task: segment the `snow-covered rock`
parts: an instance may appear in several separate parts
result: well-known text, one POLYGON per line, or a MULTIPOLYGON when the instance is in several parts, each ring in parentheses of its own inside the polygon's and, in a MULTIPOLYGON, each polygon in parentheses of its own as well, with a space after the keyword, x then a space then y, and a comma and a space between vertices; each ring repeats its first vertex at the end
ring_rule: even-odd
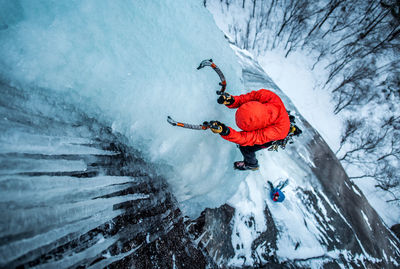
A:
MULTIPOLYGON (((264 266, 264 265, 303 268, 319 268, 328 266, 372 268, 395 268, 399 266, 399 240, 383 222, 364 196, 348 178, 343 168, 327 144, 302 116, 296 113, 297 120, 304 134, 292 145, 280 152, 263 152, 260 158, 262 167, 260 172, 253 172, 244 175, 245 179, 239 186, 237 193, 229 200, 228 204, 216 209, 208 209, 203 212, 200 218, 191 224, 197 227, 194 237, 206 252, 215 258, 215 262, 223 266, 241 267, 264 266), (282 203, 271 202, 266 184, 267 180, 275 181, 279 178, 290 178, 290 183, 284 190, 287 199, 282 203), (221 233, 230 235, 232 245, 221 248, 221 242, 226 242, 226 239, 221 239, 221 233), (215 228, 215 218, 219 218, 219 226, 223 231, 215 228)), ((255 61, 235 47, 243 69, 243 77, 246 87, 267 88, 272 89, 283 97, 289 110, 297 111, 292 104, 262 70, 255 61)))

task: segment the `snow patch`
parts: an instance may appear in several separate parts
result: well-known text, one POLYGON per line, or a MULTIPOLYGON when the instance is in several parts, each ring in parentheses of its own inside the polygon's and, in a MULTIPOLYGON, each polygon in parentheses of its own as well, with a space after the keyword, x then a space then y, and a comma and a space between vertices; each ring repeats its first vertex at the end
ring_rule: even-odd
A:
POLYGON ((364 214, 363 210, 361 210, 362 215, 365 221, 368 225, 369 228, 372 232, 372 228, 369 222, 369 220, 365 213, 364 214))
POLYGON ((356 186, 352 186, 352 188, 354 192, 355 193, 359 196, 361 197, 361 193, 354 187, 356 186))
POLYGON ((252 243, 260 234, 266 230, 266 222, 264 213, 266 192, 264 188, 265 182, 258 172, 247 176, 245 180, 239 184, 239 188, 235 195, 228 202, 235 208, 234 223, 232 235, 232 244, 235 250, 235 256, 230 260, 229 265, 236 266, 250 265, 254 264, 254 260, 252 256, 252 243))

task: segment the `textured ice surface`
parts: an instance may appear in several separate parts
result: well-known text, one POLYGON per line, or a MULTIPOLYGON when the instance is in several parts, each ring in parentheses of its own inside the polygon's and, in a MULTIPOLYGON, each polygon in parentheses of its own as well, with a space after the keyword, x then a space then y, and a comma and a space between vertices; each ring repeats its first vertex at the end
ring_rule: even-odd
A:
MULTIPOLYGON (((169 168, 164 171, 170 171, 168 178, 178 200, 183 201, 188 213, 197 214, 206 206, 217 206, 233 194, 240 179, 231 171, 232 162, 239 157, 234 145, 209 132, 186 130, 172 127, 166 121, 167 114, 178 120, 200 124, 206 120, 218 119, 231 125, 234 121, 233 112, 217 104, 215 91, 219 89, 217 76, 211 68, 198 71, 196 68, 201 60, 212 58, 223 71, 228 81, 228 91, 236 95, 244 91, 240 81, 241 71, 237 64, 237 58, 228 45, 222 33, 215 25, 212 17, 199 1, 76 1, 60 2, 1 1, 2 17, 0 35, 0 70, 3 78, 20 87, 38 87, 67 94, 71 92, 76 93, 74 102, 84 107, 87 114, 108 122, 117 131, 130 138, 130 144, 141 150, 148 160, 169 168), (83 103, 81 97, 86 98, 87 104, 83 103)), ((52 150, 68 154, 68 145, 49 140, 49 148, 37 144, 25 151, 52 150)), ((17 150, 18 138, 16 134, 15 143, 3 146, 2 151, 17 150)), ((51 116, 51 109, 43 110, 43 114, 51 116)), ((42 104, 31 104, 40 108, 42 104)), ((80 151, 89 150, 83 146, 80 151)))
POLYGON ((205 263, 204 258, 199 254, 200 250, 186 244, 187 235, 183 233, 184 229, 182 215, 163 178, 157 176, 153 168, 140 157, 140 153, 127 145, 127 140, 119 134, 112 133, 111 128, 103 124, 101 118, 95 119, 89 117, 78 103, 67 101, 69 95, 27 88, 19 90, 0 82, 0 134, 0 268, 31 267, 36 265, 47 268, 88 267, 105 267, 110 264, 119 267, 127 267, 130 262, 141 268, 150 261, 162 269, 164 264, 172 264, 172 258, 168 258, 171 252, 178 253, 176 260, 179 264, 196 262, 205 263), (51 115, 42 112, 52 110, 51 115), (173 249, 167 244, 173 244, 173 249))

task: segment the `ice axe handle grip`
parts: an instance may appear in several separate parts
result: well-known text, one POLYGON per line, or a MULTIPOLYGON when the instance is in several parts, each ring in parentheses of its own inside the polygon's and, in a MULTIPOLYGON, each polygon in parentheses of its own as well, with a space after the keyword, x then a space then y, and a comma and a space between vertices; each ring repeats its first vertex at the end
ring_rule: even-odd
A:
POLYGON ((212 122, 204 121, 202 125, 203 130, 206 130, 210 128, 212 124, 210 123, 212 122))

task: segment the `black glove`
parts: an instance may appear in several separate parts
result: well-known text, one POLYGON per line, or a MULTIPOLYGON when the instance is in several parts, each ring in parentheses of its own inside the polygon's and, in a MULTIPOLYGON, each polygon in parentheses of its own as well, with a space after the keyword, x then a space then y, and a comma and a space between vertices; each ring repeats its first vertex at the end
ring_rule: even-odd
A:
POLYGON ((217 100, 218 103, 221 104, 228 105, 232 105, 234 102, 234 100, 233 96, 232 96, 228 93, 222 93, 217 100))
POLYGON ((216 133, 225 136, 229 134, 230 133, 230 129, 224 124, 218 121, 210 121, 209 124, 210 124, 210 128, 213 133, 216 133))

